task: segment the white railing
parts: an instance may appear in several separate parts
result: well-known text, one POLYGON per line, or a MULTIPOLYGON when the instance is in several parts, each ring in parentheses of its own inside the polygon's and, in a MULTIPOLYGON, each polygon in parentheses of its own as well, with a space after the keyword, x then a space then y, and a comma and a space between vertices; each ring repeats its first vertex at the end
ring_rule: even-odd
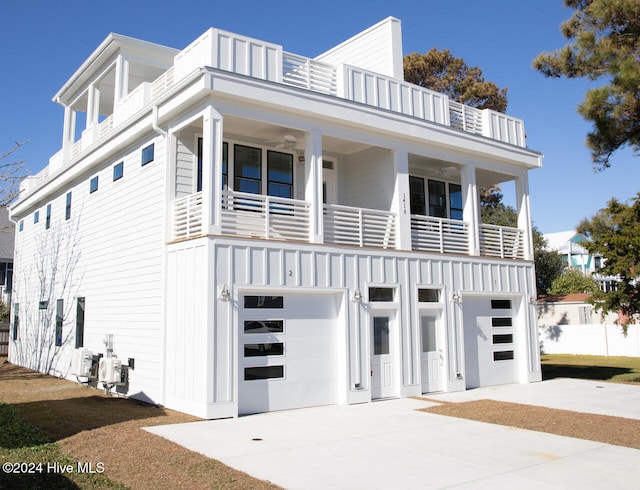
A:
POLYGON ((468 132, 483 135, 483 130, 482 117, 483 111, 479 109, 472 107, 450 100, 449 101, 449 108, 450 126, 468 132))
POLYGON ((324 205, 324 238, 327 243, 343 244, 363 247, 396 248, 396 217, 394 213, 382 211, 337 205, 324 205))
POLYGON ((229 191, 222 191, 221 231, 223 235, 230 235, 279 240, 309 241, 309 204, 304 201, 254 194, 229 191))
POLYGON ((481 255, 509 258, 524 259, 525 255, 524 250, 524 231, 520 229, 486 224, 482 224, 480 228, 480 251, 481 255))
POLYGON ((175 68, 171 67, 151 83, 151 99, 154 100, 159 97, 165 93, 173 86, 174 82, 174 69, 175 68))
POLYGON ((337 79, 336 67, 332 65, 289 53, 283 52, 282 57, 282 82, 287 85, 333 95, 337 95, 336 77, 337 79))
POLYGON ((344 64, 344 75, 345 85, 342 90, 344 98, 364 104, 404 114, 429 121, 449 126, 449 118, 447 109, 448 99, 447 95, 440 93, 403 81, 344 64))
POLYGON ((177 199, 173 203, 173 207, 171 231, 171 240, 177 240, 190 238, 203 235, 202 214, 202 193, 200 192, 177 199))
POLYGON ((469 227, 467 223, 457 220, 418 215, 411 215, 412 250, 446 253, 455 253, 468 254, 469 250, 469 227))

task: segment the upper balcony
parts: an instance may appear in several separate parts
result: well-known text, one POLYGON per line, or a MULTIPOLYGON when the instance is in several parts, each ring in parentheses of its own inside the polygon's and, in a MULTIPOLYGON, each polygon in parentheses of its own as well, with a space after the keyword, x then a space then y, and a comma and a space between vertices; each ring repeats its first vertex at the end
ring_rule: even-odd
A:
POLYGON ((83 66, 56 96, 55 100, 65 106, 65 123, 62 149, 51 158, 47 167, 37 175, 24 181, 23 192, 28 193, 60 168, 80 158, 95 145, 105 141, 137 115, 145 111, 204 67, 208 67, 342 99, 422 120, 523 148, 526 144, 523 120, 487 109, 481 110, 452 101, 445 95, 406 82, 400 78, 379 73, 345 63, 334 64, 285 52, 281 46, 211 28, 182 51, 178 51, 122 36, 111 35, 83 66), (153 53, 152 62, 141 63, 138 53, 142 50, 153 53), (98 71, 91 62, 105 58, 104 66, 98 71), (95 74, 87 73, 88 69, 96 70, 95 74))

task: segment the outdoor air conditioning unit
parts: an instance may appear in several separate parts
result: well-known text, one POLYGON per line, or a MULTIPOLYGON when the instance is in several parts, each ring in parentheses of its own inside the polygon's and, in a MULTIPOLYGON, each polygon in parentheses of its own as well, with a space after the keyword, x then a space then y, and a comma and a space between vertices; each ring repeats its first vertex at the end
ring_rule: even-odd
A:
POLYGON ((127 371, 126 366, 122 366, 122 363, 120 359, 113 357, 103 358, 100 359, 98 373, 98 380, 104 384, 119 385, 126 384, 127 371))
POLYGON ((93 367, 93 354, 88 348, 76 348, 73 352, 71 367, 71 374, 81 377, 95 378, 95 374, 92 369, 93 367))

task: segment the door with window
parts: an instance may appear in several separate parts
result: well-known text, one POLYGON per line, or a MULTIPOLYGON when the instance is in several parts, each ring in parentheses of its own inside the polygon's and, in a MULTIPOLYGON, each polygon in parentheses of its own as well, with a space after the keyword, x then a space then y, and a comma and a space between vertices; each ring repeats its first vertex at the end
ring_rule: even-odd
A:
POLYGON ((372 399, 377 399, 397 396, 395 378, 396 378, 394 357, 395 335, 395 323, 391 313, 375 313, 372 318, 371 323, 371 395, 372 399))
POLYGON ((329 159, 323 159, 323 204, 334 204, 337 202, 336 191, 336 162, 329 159))
POLYGON ((443 391, 445 387, 444 378, 444 360, 442 344, 440 337, 438 316, 434 313, 420 314, 421 342, 421 367, 422 393, 443 391))

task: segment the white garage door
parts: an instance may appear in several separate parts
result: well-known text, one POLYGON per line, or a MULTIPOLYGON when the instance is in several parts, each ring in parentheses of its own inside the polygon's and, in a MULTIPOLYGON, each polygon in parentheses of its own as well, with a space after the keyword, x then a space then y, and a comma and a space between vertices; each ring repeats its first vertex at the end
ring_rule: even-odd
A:
POLYGON ((246 414, 337 403, 338 386, 337 325, 338 296, 329 294, 282 294, 246 293, 240 297, 239 312, 239 414, 246 414))
POLYGON ((471 298, 465 297, 463 301, 464 321, 465 370, 466 388, 504 384, 519 382, 518 369, 519 361, 516 348, 517 336, 515 304, 515 299, 495 298, 471 298))

